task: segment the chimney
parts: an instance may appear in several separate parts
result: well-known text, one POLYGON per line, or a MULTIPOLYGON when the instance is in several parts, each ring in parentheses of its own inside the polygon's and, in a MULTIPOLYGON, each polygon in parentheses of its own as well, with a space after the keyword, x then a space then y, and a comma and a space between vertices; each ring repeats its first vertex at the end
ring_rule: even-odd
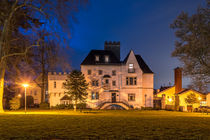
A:
POLYGON ((175 87, 175 94, 180 93, 178 92, 182 91, 182 69, 178 67, 174 69, 174 73, 175 87))
POLYGON ((107 42, 109 41, 105 41, 104 46, 104 50, 108 50, 112 51, 119 60, 120 60, 120 42, 118 42, 112 41, 114 42, 111 41, 107 42))

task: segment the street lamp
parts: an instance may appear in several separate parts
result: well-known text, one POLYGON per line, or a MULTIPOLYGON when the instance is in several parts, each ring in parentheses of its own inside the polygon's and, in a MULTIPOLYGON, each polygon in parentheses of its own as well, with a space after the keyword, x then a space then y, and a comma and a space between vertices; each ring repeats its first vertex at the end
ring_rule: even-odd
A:
POLYGON ((145 108, 146 106, 146 100, 147 94, 145 94, 145 108))
POLYGON ((26 84, 22 84, 22 85, 25 89, 25 115, 26 113, 26 89, 29 85, 25 83, 26 84))

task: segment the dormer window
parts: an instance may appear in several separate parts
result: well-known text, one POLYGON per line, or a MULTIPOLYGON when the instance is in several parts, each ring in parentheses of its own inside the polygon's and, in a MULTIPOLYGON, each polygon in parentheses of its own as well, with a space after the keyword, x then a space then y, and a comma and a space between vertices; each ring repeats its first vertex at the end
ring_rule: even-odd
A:
POLYGON ((98 62, 99 60, 99 56, 97 54, 95 57, 95 61, 98 62))
POLYGON ((134 68, 134 64, 129 64, 129 69, 133 69, 134 68))
POLYGON ((109 56, 107 54, 105 57, 105 62, 109 62, 109 56))
POLYGON ((130 63, 128 66, 128 73, 134 73, 135 72, 134 65, 135 64, 130 63))

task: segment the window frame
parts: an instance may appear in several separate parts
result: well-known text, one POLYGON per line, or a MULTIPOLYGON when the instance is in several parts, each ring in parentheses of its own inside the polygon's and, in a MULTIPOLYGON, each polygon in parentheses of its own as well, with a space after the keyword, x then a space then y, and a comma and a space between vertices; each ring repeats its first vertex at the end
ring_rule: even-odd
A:
POLYGON ((100 61, 100 59, 99 55, 95 55, 95 61, 98 62, 100 61))
POLYGON ((116 86, 116 81, 114 79, 112 82, 112 86, 116 86))
POLYGON ((112 70, 112 76, 116 76, 116 70, 112 70))
POLYGON ((54 88, 58 87, 57 86, 57 84, 55 80, 54 82, 54 88))
POLYGON ((98 75, 102 75, 103 74, 103 70, 98 70, 98 75))
POLYGON ((104 57, 106 58, 104 60, 107 64, 109 61, 109 55, 105 55, 104 57))
POLYGON ((128 93, 128 101, 137 101, 134 99, 136 99, 135 95, 137 94, 133 93, 128 93), (130 98, 131 97, 133 98, 130 98))
POLYGON ((137 77, 126 77, 126 85, 131 86, 129 85, 133 86, 136 86, 137 84, 137 77))

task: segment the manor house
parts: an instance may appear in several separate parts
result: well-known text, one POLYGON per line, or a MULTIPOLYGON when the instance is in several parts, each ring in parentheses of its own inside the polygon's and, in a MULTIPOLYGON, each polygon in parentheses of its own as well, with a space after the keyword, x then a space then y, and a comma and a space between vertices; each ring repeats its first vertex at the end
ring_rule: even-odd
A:
MULTIPOLYGON (((121 108, 127 109, 132 108, 153 107, 153 98, 154 74, 145 62, 141 56, 136 54, 131 50, 125 58, 125 59, 121 61, 120 56, 120 42, 105 42, 104 46, 104 50, 91 50, 90 52, 81 64, 81 71, 84 75, 89 85, 87 103, 88 108, 100 109, 121 108)), ((49 100, 50 106, 54 106, 58 104, 67 104, 71 102, 68 97, 64 92, 62 85, 66 78, 67 73, 48 73, 48 92, 50 96, 49 100)))

